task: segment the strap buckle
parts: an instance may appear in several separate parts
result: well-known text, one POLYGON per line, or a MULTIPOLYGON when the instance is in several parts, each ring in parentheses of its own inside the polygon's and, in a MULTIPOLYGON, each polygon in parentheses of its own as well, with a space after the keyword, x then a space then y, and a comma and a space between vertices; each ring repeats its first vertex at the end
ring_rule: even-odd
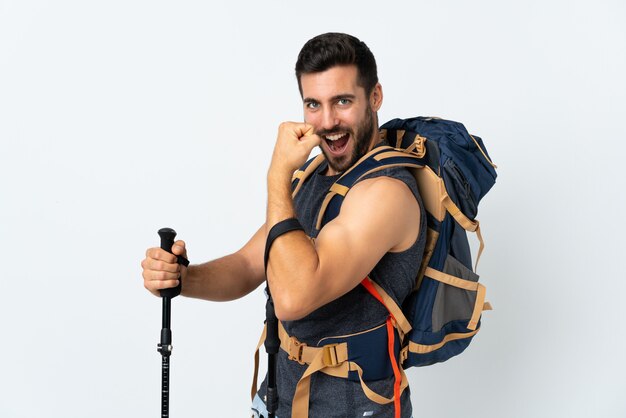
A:
POLYGON ((401 349, 399 356, 399 364, 401 365, 407 360, 409 353, 409 347, 408 345, 401 349))
POLYGON ((304 348, 307 347, 307 343, 302 343, 294 337, 289 337, 288 354, 288 359, 298 362, 300 365, 304 365, 306 363, 302 359, 304 348))
POLYGON ((327 367, 334 367, 339 364, 337 352, 336 348, 339 344, 335 343, 333 344, 326 345, 322 347, 323 351, 323 359, 322 357, 323 364, 327 367))
POLYGON ((422 158, 425 156, 426 152, 426 145, 425 147, 426 138, 421 136, 417 134, 414 140, 413 145, 411 148, 413 148, 413 152, 418 158, 422 158))

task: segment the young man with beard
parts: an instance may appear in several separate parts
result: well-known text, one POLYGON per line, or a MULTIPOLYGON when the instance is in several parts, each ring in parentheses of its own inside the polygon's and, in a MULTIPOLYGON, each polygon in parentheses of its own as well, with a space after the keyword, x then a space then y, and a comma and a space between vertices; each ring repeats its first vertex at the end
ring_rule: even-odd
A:
MULTIPOLYGON (((219 259, 185 268, 178 265, 174 256, 156 248, 149 249, 142 263, 145 287, 157 296, 160 289, 176 286, 182 280, 182 295, 216 301, 232 300, 246 295, 264 282, 264 248, 269 228, 286 219, 297 218, 305 231, 292 231, 278 237, 271 247, 267 276, 277 315, 287 334, 308 346, 317 346, 326 337, 349 335, 377 328, 384 324, 390 313, 359 284, 367 276, 380 285, 400 306, 413 287, 425 242, 425 218, 415 180, 405 168, 390 168, 367 176, 356 184, 346 196, 338 216, 318 232, 315 228, 316 217, 327 191, 337 178, 370 150, 383 143, 379 137, 377 112, 382 105, 383 93, 377 77, 376 62, 368 47, 356 38, 347 34, 327 33, 307 41, 300 53, 296 65, 296 74, 304 106, 304 123, 286 122, 281 124, 267 177, 268 195, 266 222, 238 252, 219 259), (296 198, 292 198, 291 182, 293 173, 303 164, 315 146, 320 147, 326 159, 304 183, 296 198)), ((394 417, 394 403, 381 405, 367 398, 359 382, 316 372, 310 379, 309 413, 310 418, 359 416, 394 417)), ((291 409, 297 383, 308 366, 290 359, 282 349, 276 361, 280 404, 276 416, 284 418, 298 414, 291 409)), ((386 377, 365 383, 373 391, 388 398, 393 396, 394 376, 386 377)), ((411 417, 410 395, 408 388, 401 395, 402 417, 411 417)), ((264 383, 254 401, 253 410, 263 410, 264 383)), ((184 241, 176 241, 173 254, 186 255, 184 241)))

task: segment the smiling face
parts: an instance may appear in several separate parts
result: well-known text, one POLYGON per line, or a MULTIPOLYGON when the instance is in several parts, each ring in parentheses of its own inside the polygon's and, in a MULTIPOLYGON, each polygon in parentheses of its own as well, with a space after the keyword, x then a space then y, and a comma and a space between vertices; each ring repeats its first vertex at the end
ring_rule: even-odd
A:
POLYGON ((357 67, 353 65, 332 67, 326 71, 302 74, 301 82, 305 121, 313 126, 316 133, 323 139, 320 147, 329 164, 329 175, 341 173, 350 167, 379 141, 376 113, 382 104, 382 89, 380 84, 376 84, 368 98, 363 87, 357 84, 358 78, 357 67))

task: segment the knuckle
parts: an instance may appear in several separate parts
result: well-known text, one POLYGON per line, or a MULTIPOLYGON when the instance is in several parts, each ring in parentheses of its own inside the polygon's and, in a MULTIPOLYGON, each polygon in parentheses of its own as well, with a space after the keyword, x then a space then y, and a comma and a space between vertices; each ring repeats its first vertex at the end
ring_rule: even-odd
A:
POLYGON ((161 250, 159 247, 152 247, 147 250, 147 254, 148 258, 158 258, 161 250))
POLYGON ((159 248, 155 248, 154 251, 154 257, 152 257, 159 260, 163 259, 166 254, 167 254, 163 249, 159 248))

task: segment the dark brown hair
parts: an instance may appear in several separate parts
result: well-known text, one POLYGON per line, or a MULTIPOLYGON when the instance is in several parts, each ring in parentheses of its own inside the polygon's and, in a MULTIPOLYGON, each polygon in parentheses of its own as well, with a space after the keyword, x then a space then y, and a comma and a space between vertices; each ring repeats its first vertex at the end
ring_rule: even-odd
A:
POLYGON ((358 73, 358 85, 363 87, 367 97, 378 82, 376 61, 372 53, 365 43, 354 36, 342 33, 325 33, 312 38, 304 45, 299 54, 295 67, 295 71, 300 92, 302 95, 301 74, 323 72, 335 66, 348 65, 356 65, 358 73))

